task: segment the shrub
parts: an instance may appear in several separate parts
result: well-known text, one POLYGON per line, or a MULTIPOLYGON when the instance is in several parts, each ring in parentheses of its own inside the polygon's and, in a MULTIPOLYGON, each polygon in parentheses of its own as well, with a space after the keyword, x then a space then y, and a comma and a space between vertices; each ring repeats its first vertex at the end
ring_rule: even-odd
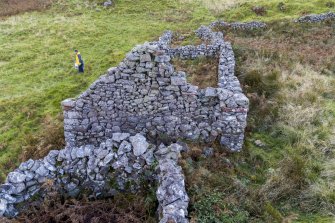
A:
POLYGON ((175 66, 176 70, 180 70, 186 72, 187 74, 187 81, 192 84, 197 86, 201 89, 208 87, 217 87, 218 83, 218 62, 219 64, 218 58, 204 57, 198 57, 200 58, 186 60, 177 58, 173 60, 173 65, 175 66))
POLYGON ((273 95, 278 91, 280 87, 280 83, 278 80, 280 75, 278 71, 275 70, 267 74, 262 74, 262 70, 251 70, 251 71, 245 74, 243 79, 244 83, 247 87, 247 91, 251 93, 256 93, 259 95, 263 95, 266 97, 272 96, 273 95))
POLYGON ((265 7, 261 6, 254 6, 252 9, 252 10, 256 15, 261 16, 265 15, 266 13, 267 12, 265 7))
POLYGON ((286 5, 282 2, 280 2, 277 6, 278 9, 283 12, 286 11, 286 5))
POLYGON ((335 3, 330 1, 326 3, 326 5, 328 8, 332 8, 335 7, 335 3))

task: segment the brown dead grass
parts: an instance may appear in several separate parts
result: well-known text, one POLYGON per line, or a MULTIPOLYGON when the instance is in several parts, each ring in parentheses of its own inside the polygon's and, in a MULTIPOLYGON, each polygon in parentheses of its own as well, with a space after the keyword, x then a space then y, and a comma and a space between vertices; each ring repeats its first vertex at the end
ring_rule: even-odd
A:
POLYGON ((50 150, 55 150, 63 148, 65 145, 63 126, 63 118, 60 114, 56 119, 48 116, 43 120, 42 126, 42 130, 37 134, 31 135, 26 138, 25 146, 23 147, 23 151, 20 155, 20 160, 25 161, 29 159, 39 159, 44 157, 48 154, 50 150))
POLYGON ((218 81, 218 58, 203 57, 202 58, 198 58, 194 60, 187 60, 175 59, 173 60, 173 64, 178 71, 183 71, 187 74, 187 78, 188 82, 199 87, 201 89, 208 87, 217 87, 218 81))
POLYGON ((333 47, 335 43, 335 32, 333 26, 325 26, 321 27, 316 27, 304 32, 297 30, 297 34, 284 32, 271 36, 266 35, 245 37, 231 33, 227 33, 226 39, 234 45, 238 45, 258 51, 266 52, 270 54, 275 53, 282 56, 286 56, 292 61, 299 61, 304 64, 312 65, 316 69, 329 66, 335 58, 335 48, 333 47))
POLYGON ((43 203, 37 202, 31 202, 16 219, 10 219, 0 218, 0 222, 7 223, 19 223, 23 222, 28 223, 102 223, 141 223, 143 222, 152 223, 157 221, 153 213, 150 212, 157 207, 149 206, 155 203, 148 204, 145 200, 144 196, 134 195, 118 195, 114 198, 102 200, 89 200, 85 197, 80 200, 72 199, 65 199, 56 193, 49 193, 49 197, 45 199, 43 203))
POLYGON ((52 2, 52 0, 1 0, 0 3, 0 17, 9 16, 17 14, 24 12, 36 10, 43 10, 50 6, 52 2))

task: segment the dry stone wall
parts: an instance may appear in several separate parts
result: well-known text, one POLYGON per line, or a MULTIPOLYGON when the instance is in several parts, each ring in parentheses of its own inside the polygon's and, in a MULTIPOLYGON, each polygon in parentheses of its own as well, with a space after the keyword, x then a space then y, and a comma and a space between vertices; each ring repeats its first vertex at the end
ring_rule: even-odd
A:
POLYGON ((213 31, 209 28, 203 26, 195 33, 202 39, 210 43, 196 46, 186 46, 175 48, 170 47, 172 32, 167 32, 156 42, 145 43, 134 48, 117 67, 109 69, 108 73, 100 78, 86 91, 76 99, 68 99, 62 102, 64 113, 64 126, 67 145, 76 146, 88 144, 97 145, 116 132, 127 132, 131 134, 141 133, 153 137, 161 136, 176 139, 186 139, 210 142, 220 137, 221 144, 232 151, 239 151, 242 147, 249 102, 247 98, 242 92, 239 81, 234 74, 235 61, 233 52, 230 43, 224 41, 222 33, 213 31), (218 77, 219 81, 217 89, 210 87, 202 89, 188 83, 184 72, 175 70, 171 62, 171 58, 178 57, 185 59, 193 59, 202 56, 217 57, 219 62, 218 77))
MULTIPOLYGON (((77 98, 63 101, 66 148, 52 151, 42 159, 23 162, 19 168, 8 174, 5 184, 0 185, 0 215, 11 217, 18 215, 17 204, 27 201, 36 194, 43 195, 42 185, 49 180, 58 191, 74 197, 83 190, 94 196, 109 196, 121 191, 136 192, 144 181, 148 184, 158 181, 159 185, 156 193, 159 204, 160 223, 175 222, 188 222, 187 211, 189 199, 186 192, 184 176, 178 162, 179 153, 184 149, 181 145, 175 144, 158 146, 147 141, 145 136, 154 137, 162 136, 174 139, 189 139, 210 142, 219 137, 221 144, 232 151, 238 151, 242 148, 249 101, 242 92, 239 81, 234 74, 235 61, 231 45, 224 41, 222 32, 214 32, 208 27, 202 26, 195 32, 206 44, 171 48, 172 32, 165 32, 158 41, 136 46, 117 67, 109 69, 107 74, 102 76, 77 98), (171 63, 171 58, 194 59, 201 56, 218 58, 218 88, 209 87, 202 89, 188 83, 184 72, 176 71, 171 63)), ((210 149, 206 154, 210 155, 210 149)))
POLYGON ((212 28, 219 27, 227 28, 231 28, 235 30, 250 30, 259 29, 263 29, 267 28, 267 27, 266 23, 257 21, 247 22, 235 22, 231 23, 218 20, 220 21, 215 21, 210 24, 211 29, 212 28))
POLYGON ((159 186, 156 193, 159 204, 158 210, 160 217, 160 223, 167 223, 172 222, 183 223, 187 223, 188 221, 187 217, 188 213, 187 209, 189 201, 189 198, 186 192, 184 174, 183 176, 182 168, 177 164, 180 153, 183 149, 179 144, 173 144, 169 147, 165 147, 161 145, 156 154, 158 158, 159 163, 158 168, 160 172, 158 176, 159 180, 159 186))
POLYGON ((152 144, 148 143, 144 136, 137 134, 131 137, 129 133, 114 133, 111 138, 102 143, 98 146, 88 145, 77 147, 68 147, 64 149, 51 151, 45 158, 38 160, 29 160, 21 164, 19 168, 8 174, 5 184, 0 185, 0 216, 15 217, 18 213, 16 205, 25 201, 37 194, 44 195, 41 193, 44 182, 52 181, 54 187, 58 190, 70 196, 76 196, 82 191, 89 191, 90 195, 96 197, 111 196, 121 191, 136 192, 144 182, 154 184, 154 182, 159 181, 160 185, 157 191, 157 196, 162 212, 161 222, 168 222, 164 219, 179 219, 176 222, 187 222, 188 197, 186 193, 184 179, 181 169, 177 164, 178 158, 183 147, 177 144, 172 144, 167 147, 162 144, 158 147, 152 144))
POLYGON ((335 13, 333 12, 327 12, 329 13, 316 14, 312 14, 304 16, 301 17, 295 20, 295 22, 302 23, 316 23, 321 22, 327 20, 335 20, 335 13))
MULTIPOLYGON (((236 29, 245 29, 266 28, 265 24, 256 22, 246 23, 227 23, 218 21, 213 23, 208 27, 202 26, 195 32, 206 44, 171 48, 172 32, 165 32, 157 42, 151 42, 135 47, 117 67, 109 69, 108 73, 92 84, 90 88, 76 99, 68 99, 62 102, 64 113, 64 124, 67 147, 61 150, 52 150, 44 159, 24 161, 19 167, 8 175, 5 183, 0 186, 0 216, 15 217, 18 213, 16 205, 28 200, 36 194, 41 194, 43 184, 50 180, 57 189, 71 196, 75 196, 83 190, 88 191, 94 196, 112 195, 120 191, 136 192, 144 181, 149 183, 158 181, 159 185, 156 193, 159 204, 158 210, 161 223, 174 222, 187 223, 187 209, 189 200, 185 187, 185 179, 177 160, 184 148, 180 145, 176 144, 158 146, 148 142, 144 135, 154 136, 165 135, 172 138, 212 141, 219 137, 221 144, 233 151, 239 151, 242 146, 248 108, 248 100, 242 92, 239 81, 234 74, 235 61, 231 45, 224 41, 222 32, 212 32, 211 27, 224 26, 236 29), (171 63, 171 58, 194 59, 202 56, 218 58, 218 87, 201 89, 188 83, 184 72, 176 71, 171 63)), ((310 15, 299 18, 295 22, 318 22, 335 18, 334 12, 317 15, 310 15)), ((204 149, 204 157, 212 156, 213 148, 204 149)))

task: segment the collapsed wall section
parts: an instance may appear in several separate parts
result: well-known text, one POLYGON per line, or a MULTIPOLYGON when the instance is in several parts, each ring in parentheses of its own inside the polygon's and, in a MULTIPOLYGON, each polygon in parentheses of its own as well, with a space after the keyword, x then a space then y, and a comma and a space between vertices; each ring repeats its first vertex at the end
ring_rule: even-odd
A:
POLYGON ((169 45, 172 36, 171 32, 167 32, 156 42, 148 43, 135 47, 117 67, 109 69, 108 73, 97 80, 90 88, 77 98, 63 101, 65 137, 67 145, 78 146, 86 144, 96 145, 105 140, 114 132, 127 132, 131 134, 140 133, 154 137, 168 137, 174 139, 186 139, 210 142, 220 137, 222 145, 233 151, 239 151, 242 147, 248 107, 248 100, 242 92, 239 81, 234 74, 235 61, 231 45, 223 40, 222 33, 212 31, 207 27, 201 27, 197 32, 198 36, 204 40, 209 40, 210 44, 203 44, 196 46, 186 46, 172 49, 169 45), (201 56, 219 56, 218 82, 218 88, 210 88, 200 89, 196 86, 187 83, 185 72, 176 71, 170 62, 172 57, 188 58, 193 59, 201 56))
POLYGON ((161 222, 166 222, 165 219, 176 219, 176 222, 187 222, 186 215, 187 217, 188 197, 185 188, 184 176, 181 169, 177 164, 178 158, 183 147, 177 144, 172 144, 168 146, 161 145, 158 147, 152 144, 148 143, 145 137, 139 134, 132 136, 127 133, 114 133, 112 137, 103 142, 99 146, 87 145, 76 147, 68 147, 64 149, 51 151, 44 159, 24 161, 17 169, 8 174, 5 184, 0 185, 0 216, 13 217, 18 214, 17 205, 37 195, 43 195, 43 185, 47 182, 51 183, 54 190, 73 197, 78 195, 79 193, 84 192, 91 196, 97 197, 112 196, 119 192, 135 192, 139 190, 144 183, 149 184, 151 181, 153 187, 156 181, 159 181, 159 187, 157 191, 157 197, 159 202, 160 210, 162 210, 161 222), (155 163, 159 163, 157 168, 155 163))

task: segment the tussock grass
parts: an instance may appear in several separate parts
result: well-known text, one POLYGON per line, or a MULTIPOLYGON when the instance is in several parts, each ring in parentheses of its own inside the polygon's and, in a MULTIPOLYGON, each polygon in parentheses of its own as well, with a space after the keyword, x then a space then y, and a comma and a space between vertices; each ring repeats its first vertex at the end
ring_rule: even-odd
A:
POLYGON ((331 74, 323 74, 323 70, 328 66, 327 58, 333 54, 331 48, 333 44, 331 35, 322 35, 328 32, 328 24, 307 26, 291 25, 280 22, 271 24, 270 30, 264 33, 242 32, 229 32, 227 38, 233 42, 237 61, 237 74, 243 85, 245 91, 250 99, 251 105, 248 120, 247 134, 245 147, 241 154, 227 154, 215 144, 211 145, 216 151, 213 158, 205 159, 198 155, 194 158, 194 154, 200 154, 198 146, 191 145, 190 157, 186 156, 182 164, 187 176, 186 180, 191 198, 191 212, 193 219, 205 219, 204 222, 222 221, 231 222, 332 222, 334 210, 333 168, 334 144, 334 128, 335 122, 334 101, 331 95, 335 95, 333 86, 335 75, 331 74), (305 53, 295 49, 296 41, 302 42, 309 51, 317 51, 320 53, 311 53, 301 59, 305 53), (210 216, 207 212, 206 205, 215 210, 210 216), (255 140, 260 140, 264 145, 257 146, 255 140), (243 217, 232 214, 237 212, 243 213, 243 217), (220 202, 207 203, 218 198, 220 202), (312 39, 322 39, 321 43, 312 39), (292 35, 293 30, 298 33, 292 35), (217 189, 214 193, 213 188, 217 189))

